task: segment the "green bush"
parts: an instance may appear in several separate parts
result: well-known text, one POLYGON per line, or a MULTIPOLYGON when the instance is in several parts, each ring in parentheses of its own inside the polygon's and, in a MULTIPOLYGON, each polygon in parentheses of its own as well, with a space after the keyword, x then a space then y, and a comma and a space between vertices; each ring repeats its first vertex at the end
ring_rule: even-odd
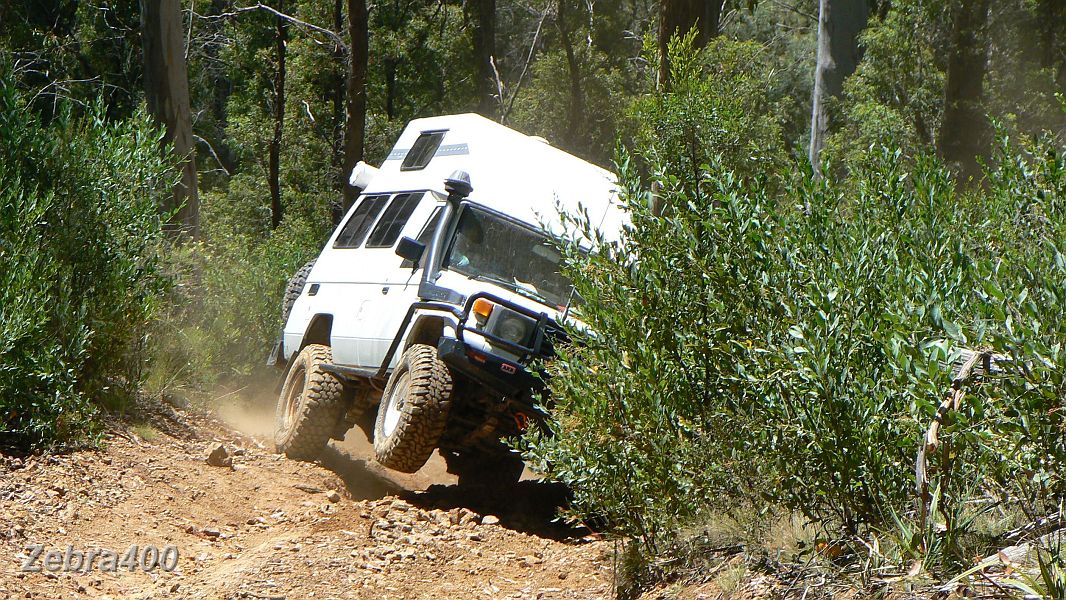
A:
POLYGON ((139 384, 142 335, 165 283, 157 266, 161 227, 158 205, 172 185, 172 167, 160 150, 161 136, 142 112, 125 122, 109 122, 100 107, 77 119, 68 111, 46 125, 27 109, 9 78, 0 77, 0 429, 13 444, 34 444, 69 441, 83 434, 101 404, 117 404, 139 384))
MULTIPOLYGON (((641 96, 630 106, 627 138, 642 151, 636 157, 646 167, 656 164, 670 164, 675 175, 694 176, 701 167, 713 164, 746 175, 777 173, 788 153, 782 138, 782 110, 771 101, 769 92, 774 86, 774 73, 760 67, 768 58, 759 44, 718 38, 702 49, 693 49, 694 33, 674 39, 671 44, 671 87, 667 92, 641 96)), ((657 58, 649 56, 650 62, 657 62, 657 58)))
POLYGON ((167 311, 153 326, 153 363, 148 384, 152 391, 171 393, 184 389, 194 392, 208 390, 218 385, 244 385, 260 372, 281 329, 281 301, 287 281, 298 268, 316 255, 326 230, 305 220, 295 218, 285 220, 277 230, 263 237, 235 231, 221 232, 216 229, 214 235, 200 243, 187 245, 167 263, 178 283, 169 295, 167 311))
MULTIPOLYGON (((618 532, 639 537, 654 551, 683 525, 734 506, 778 505, 799 512, 831 534, 859 535, 891 527, 892 515, 914 515, 914 462, 926 429, 951 382, 951 364, 962 347, 988 349, 1014 358, 1011 375, 975 384, 961 410, 941 431, 951 464, 934 464, 943 513, 933 516, 948 528, 965 526, 948 517, 973 496, 1012 509, 1020 499, 1033 515, 1054 505, 1063 493, 1063 398, 1065 302, 1066 157, 1046 142, 1019 150, 1005 144, 990 171, 987 189, 959 193, 950 172, 930 157, 905 158, 899 151, 870 151, 847 180, 817 182, 782 171, 775 179, 796 181, 787 189, 773 184, 774 173, 749 176, 712 156, 694 170, 690 158, 664 154, 654 144, 638 147, 666 212, 659 218, 648 209, 651 192, 624 155, 620 167, 623 200, 632 213, 632 226, 620 243, 604 244, 589 256, 566 247, 570 274, 585 302, 578 313, 596 335, 572 331, 575 340, 549 368, 555 420, 526 439, 527 454, 540 469, 574 487, 577 512, 605 518, 618 532)), ((581 236, 596 236, 585 220, 574 216, 570 225, 581 236)), ((957 546, 944 553, 948 562, 968 559, 957 546)), ((678 132, 693 126, 683 110, 676 115, 678 132)), ((745 121, 724 119, 714 124, 727 132, 745 121)))
MULTIPOLYGON (((936 321, 921 318, 925 299, 904 292, 899 240, 924 228, 920 191, 902 187, 880 195, 892 182, 890 170, 848 204, 828 187, 796 188, 794 197, 775 199, 759 180, 741 180, 729 173, 705 176, 692 188, 671 177, 670 165, 657 165, 665 176, 661 194, 671 213, 664 219, 649 214, 639 183, 622 170, 634 227, 624 242, 573 265, 572 273, 585 303, 579 314, 598 333, 563 351, 552 368, 551 392, 557 397, 555 436, 533 439, 534 455, 557 476, 574 485, 579 502, 654 546, 654 537, 718 505, 772 501, 799 510, 812 519, 835 522, 852 531, 877 516, 880 503, 905 500, 920 430, 920 410, 911 411, 913 397, 935 399, 949 378, 938 366, 940 346, 924 347, 920 341, 944 335, 936 321), (888 220, 911 222, 913 232, 875 231, 888 220)), ((937 170, 918 176, 937 181, 937 170)))

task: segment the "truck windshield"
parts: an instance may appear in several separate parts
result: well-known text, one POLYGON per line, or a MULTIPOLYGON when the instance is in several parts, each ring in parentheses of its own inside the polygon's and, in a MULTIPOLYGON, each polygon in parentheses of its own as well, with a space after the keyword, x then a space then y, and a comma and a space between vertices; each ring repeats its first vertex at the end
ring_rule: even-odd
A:
POLYGON ((560 274, 561 257, 545 235, 471 205, 467 205, 460 216, 455 237, 443 262, 445 267, 470 277, 493 283, 562 310, 569 300, 571 283, 560 274))

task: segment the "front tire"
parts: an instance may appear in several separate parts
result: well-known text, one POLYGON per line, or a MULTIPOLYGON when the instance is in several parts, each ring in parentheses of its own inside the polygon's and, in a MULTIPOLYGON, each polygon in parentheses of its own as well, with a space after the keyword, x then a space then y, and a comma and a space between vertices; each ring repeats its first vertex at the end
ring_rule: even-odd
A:
POLYGON ((342 383, 332 374, 321 368, 332 363, 331 349, 326 346, 312 344, 305 347, 298 355, 290 367, 278 401, 275 418, 274 442, 278 451, 295 460, 313 461, 318 458, 328 443, 344 410, 343 391, 342 383))
POLYGON ((440 360, 434 347, 422 344, 414 344, 404 352, 385 389, 378 412, 374 430, 374 447, 377 461, 389 469, 412 474, 422 467, 432 454, 446 426, 453 388, 453 381, 449 368, 440 360))

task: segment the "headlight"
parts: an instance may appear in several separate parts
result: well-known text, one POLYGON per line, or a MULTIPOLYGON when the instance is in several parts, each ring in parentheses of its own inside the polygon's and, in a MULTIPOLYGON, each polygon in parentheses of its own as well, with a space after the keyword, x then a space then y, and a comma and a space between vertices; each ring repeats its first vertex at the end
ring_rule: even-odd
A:
POLYGON ((496 306, 488 320, 485 330, 492 335, 513 343, 523 345, 527 344, 532 336, 537 321, 535 321, 503 307, 496 306))
POLYGON ((530 332, 529 324, 525 322, 525 319, 512 317, 503 317, 497 325, 496 329, 498 333, 496 335, 506 340, 516 343, 522 343, 527 340, 530 332))

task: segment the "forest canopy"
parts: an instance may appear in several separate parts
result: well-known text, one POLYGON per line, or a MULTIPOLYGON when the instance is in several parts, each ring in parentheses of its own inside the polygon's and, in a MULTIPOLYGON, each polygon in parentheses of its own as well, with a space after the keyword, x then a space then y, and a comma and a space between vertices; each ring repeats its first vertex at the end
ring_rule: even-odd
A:
POLYGON ((100 97, 110 118, 127 118, 144 99, 152 107, 172 76, 156 64, 186 69, 189 139, 175 141, 179 151, 193 151, 201 193, 243 194, 250 188, 269 190, 271 201, 259 209, 258 227, 276 229, 286 209, 306 212, 305 204, 328 204, 347 193, 344 174, 359 159, 378 164, 403 124, 418 116, 476 111, 608 167, 617 143, 639 139, 641 102, 670 87, 669 39, 693 29, 696 49, 716 40, 751 43, 750 68, 759 71, 768 102, 761 112, 780 125, 774 143, 840 165, 852 164, 874 143, 895 143, 911 153, 931 148, 967 176, 975 175, 976 157, 988 157, 992 141, 990 116, 1015 133, 1061 132, 1065 122, 1056 95, 1065 79, 1062 6, 1053 0, 942 1, 922 0, 840 0, 691 2, 684 0, 623 0, 612 2, 474 0, 427 2, 392 0, 369 4, 365 1, 247 3, 225 0, 197 3, 80 2, 54 1, 5 3, 0 40, 17 85, 29 93, 31 107, 47 119, 64 101, 83 106, 100 97), (153 64, 160 52, 182 59, 153 64), (155 39, 185 42, 166 48, 155 39))

